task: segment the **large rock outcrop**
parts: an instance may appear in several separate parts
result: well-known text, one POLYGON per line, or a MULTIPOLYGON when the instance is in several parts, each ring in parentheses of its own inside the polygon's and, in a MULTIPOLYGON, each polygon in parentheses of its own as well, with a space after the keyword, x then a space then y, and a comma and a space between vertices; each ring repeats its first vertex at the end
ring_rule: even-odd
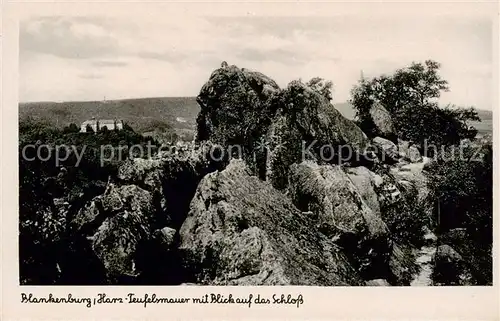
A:
POLYGON ((207 175, 201 182, 191 203, 190 212, 180 231, 181 243, 180 248, 190 265, 193 275, 193 281, 197 283, 217 285, 360 285, 361 281, 357 273, 334 243, 318 231, 312 218, 298 210, 287 197, 268 184, 253 176, 242 161, 233 160, 225 170, 207 175))
MULTIPOLYGON (((110 184, 104 194, 95 198, 78 212, 71 222, 71 226, 75 236, 86 237, 90 244, 94 254, 102 265, 105 276, 106 282, 111 284, 124 283, 133 283, 138 274, 136 267, 136 259, 137 251, 141 244, 149 239, 154 218, 154 210, 152 196, 148 191, 134 185, 117 186, 110 184)), ((93 258, 87 256, 87 260, 93 258)))
POLYGON ((221 146, 206 142, 195 148, 183 154, 164 154, 151 159, 145 159, 137 158, 126 161, 118 170, 118 178, 121 184, 134 184, 148 191, 153 195, 153 199, 157 212, 157 227, 170 226, 178 229, 184 220, 192 197, 199 182, 205 175, 216 170, 223 169, 228 163, 229 156, 221 146))
POLYGON ((386 278, 388 271, 388 260, 391 249, 391 242, 388 228, 377 213, 368 206, 349 177, 340 166, 325 165, 321 166, 311 162, 305 162, 292 165, 290 171, 290 178, 289 195, 300 210, 312 212, 320 231, 341 245, 344 249, 353 259, 362 275, 367 279, 386 278))
POLYGON ((197 99, 201 109, 197 122, 198 140, 210 140, 223 146, 240 145, 243 157, 250 169, 260 177, 269 179, 277 189, 285 189, 288 168, 291 164, 308 159, 316 159, 321 162, 338 164, 372 162, 372 158, 366 159, 370 143, 366 136, 358 126, 346 118, 321 94, 300 81, 293 81, 284 89, 280 89, 272 79, 260 73, 232 66, 227 66, 214 71, 207 83, 203 86, 197 99))
POLYGON ((273 93, 279 90, 278 85, 271 79, 261 73, 244 69, 232 65, 219 68, 214 71, 207 82, 203 86, 196 100, 201 108, 197 121, 197 139, 201 141, 208 140, 225 146, 233 144, 245 145, 260 135, 262 128, 267 127, 275 111, 268 102, 273 93))

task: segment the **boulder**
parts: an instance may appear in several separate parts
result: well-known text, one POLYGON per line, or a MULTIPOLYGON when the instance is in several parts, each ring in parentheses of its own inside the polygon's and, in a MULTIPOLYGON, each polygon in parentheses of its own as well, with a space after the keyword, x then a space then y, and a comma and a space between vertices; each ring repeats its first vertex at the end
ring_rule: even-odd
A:
POLYGON ((410 146, 408 150, 407 159, 408 157, 409 161, 413 163, 422 162, 423 159, 419 151, 416 146, 410 146))
POLYGON ((417 250, 412 247, 398 244, 399 243, 394 242, 390 256, 389 266, 390 268, 391 278, 390 276, 391 283, 398 285, 410 285, 411 281, 412 281, 415 274, 418 273, 418 266, 416 262, 414 254, 413 253, 417 250))
POLYGON ((367 148, 370 144, 364 132, 355 124, 343 116, 327 99, 317 92, 299 81, 292 81, 282 93, 283 105, 284 113, 289 121, 290 126, 300 133, 301 138, 306 141, 308 146, 315 142, 311 149, 325 161, 330 162, 325 153, 320 153, 320 148, 332 146, 339 153, 338 147, 346 146, 344 147, 350 151, 345 151, 340 150, 340 154, 348 152, 353 156, 358 155, 365 155, 367 148))
POLYGON ((172 249, 173 246, 175 242, 175 238, 176 230, 172 228, 168 227, 163 228, 155 231, 154 236, 154 237, 158 242, 160 244, 166 249, 172 249))
POLYGON ((115 188, 111 187, 107 194, 102 197, 102 208, 105 212, 100 214, 105 218, 95 233, 92 238, 92 246, 93 250, 102 263, 106 271, 106 275, 109 283, 115 284, 130 281, 137 277, 135 257, 137 256, 137 250, 141 242, 147 241, 151 235, 151 231, 150 227, 154 212, 152 204, 152 197, 150 193, 134 185, 128 185, 115 188), (112 204, 107 203, 108 200, 113 200, 112 204), (113 202, 118 199, 120 202, 113 202))
POLYGON ((280 90, 274 81, 260 73, 232 66, 226 66, 215 71, 201 90, 197 100, 201 108, 197 121, 198 141, 210 140, 225 147, 237 145, 243 152, 242 157, 253 172, 263 179, 269 179, 275 188, 285 189, 288 167, 295 162, 300 162, 306 159, 317 158, 329 163, 365 162, 369 141, 361 129, 351 121, 345 118, 324 96, 300 81, 293 81, 284 89, 280 90))
POLYGON ((166 154, 148 159, 135 158, 125 161, 118 171, 118 179, 121 184, 134 184, 151 193, 157 214, 157 226, 171 226, 178 229, 186 217, 191 199, 199 182, 206 174, 225 167, 228 162, 228 155, 221 146, 206 142, 198 146, 192 146, 191 150, 182 155, 166 154))
POLYGON ((450 246, 446 244, 438 246, 434 261, 435 263, 433 277, 436 284, 441 285, 473 285, 472 280, 472 276, 470 272, 468 264, 458 252, 450 246))
POLYGON ((202 87, 197 99, 201 109, 197 118, 197 141, 210 140, 225 147, 231 144, 237 144, 244 145, 260 134, 261 128, 269 125, 269 121, 275 112, 267 102, 274 92, 279 90, 279 86, 270 78, 260 73, 231 65, 217 69, 212 73, 208 81, 202 87))
POLYGON ((391 114, 387 110, 383 105, 376 101, 371 107, 369 111, 370 116, 375 126, 377 133, 382 137, 390 140, 394 142, 397 140, 397 135, 393 123, 391 114))
MULTIPOLYGON (((294 203, 301 211, 310 211, 316 215, 316 223, 320 231, 343 247, 345 251, 351 255, 362 275, 369 279, 384 277, 387 269, 387 261, 391 246, 388 228, 379 216, 367 204, 349 177, 340 166, 324 165, 320 166, 312 162, 291 165, 288 192, 294 203)), ((370 198, 374 196, 368 192, 370 198)))
POLYGON ((333 242, 319 232, 311 218, 297 209, 287 197, 267 183, 253 176, 243 161, 233 160, 225 170, 208 174, 200 183, 191 204, 189 214, 180 230, 180 250, 190 267, 192 279, 185 282, 215 285, 360 285, 362 281, 347 259, 333 242))
POLYGON ((366 281, 366 285, 369 286, 390 286, 390 285, 387 280, 383 279, 376 279, 372 280, 366 281))
POLYGON ((346 170, 348 176, 365 202, 376 215, 380 215, 381 211, 380 207, 379 198, 376 191, 383 183, 383 178, 368 169, 368 168, 361 166, 358 167, 348 168, 346 170))
POLYGON ((399 154, 397 146, 391 141, 387 139, 380 137, 375 137, 373 140, 373 145, 376 149, 376 153, 381 159, 382 163, 396 163, 399 159, 399 154))

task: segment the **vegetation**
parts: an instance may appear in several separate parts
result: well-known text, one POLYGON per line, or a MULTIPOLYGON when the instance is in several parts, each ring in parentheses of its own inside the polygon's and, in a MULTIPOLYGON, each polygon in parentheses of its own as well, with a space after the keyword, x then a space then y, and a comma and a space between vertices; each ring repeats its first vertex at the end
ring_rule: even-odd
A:
POLYGON ((427 60, 423 63, 413 63, 408 67, 399 69, 392 75, 384 75, 368 80, 362 78, 352 91, 352 103, 356 111, 356 116, 361 129, 368 135, 373 137, 378 134, 370 115, 371 106, 378 100, 390 113, 398 135, 402 139, 419 145, 423 148, 424 142, 438 146, 456 144, 465 138, 474 138, 477 132, 474 128, 469 126, 469 121, 480 121, 476 111, 472 108, 464 109, 448 106, 440 109, 436 101, 443 91, 449 90, 447 81, 441 78, 438 72, 441 64, 431 60, 427 60))
POLYGON ((450 148, 435 162, 426 168, 432 177, 432 187, 438 197, 440 209, 440 214, 439 234, 443 235, 442 241, 447 242, 464 257, 471 265, 471 271, 478 284, 491 284, 492 280, 493 208, 493 152, 491 143, 483 146, 467 146, 462 149, 450 148), (464 228, 465 235, 457 239, 449 238, 448 231, 458 228, 464 228))
POLYGON ((323 79, 318 77, 314 77, 305 84, 308 86, 319 93, 323 96, 329 101, 333 100, 332 91, 333 85, 332 81, 326 81, 323 79))
MULTIPOLYGON (((45 280, 55 280, 56 267, 54 260, 66 235, 68 222, 71 218, 86 201, 103 192, 108 179, 116 174, 119 163, 129 157, 128 149, 122 150, 123 159, 115 158, 101 164, 101 146, 110 145, 117 150, 118 146, 145 145, 148 141, 142 136, 136 133, 127 125, 124 130, 101 131, 97 133, 80 133, 77 124, 71 124, 61 130, 42 122, 27 119, 19 124, 19 192, 20 266, 23 284, 46 284, 45 280)), ((110 148, 105 149, 111 153, 110 148)))

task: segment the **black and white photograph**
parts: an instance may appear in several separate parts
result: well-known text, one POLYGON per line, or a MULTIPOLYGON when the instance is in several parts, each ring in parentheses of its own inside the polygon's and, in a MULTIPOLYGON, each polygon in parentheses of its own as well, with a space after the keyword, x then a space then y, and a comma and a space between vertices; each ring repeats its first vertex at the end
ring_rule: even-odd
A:
POLYGON ((18 170, 18 212, 19 286, 319 286, 388 287, 493 286, 493 183, 494 41, 495 25, 491 15, 375 15, 338 14, 329 16, 283 15, 187 15, 164 11, 161 18, 137 14, 137 19, 94 15, 31 15, 19 22, 18 133, 18 170))

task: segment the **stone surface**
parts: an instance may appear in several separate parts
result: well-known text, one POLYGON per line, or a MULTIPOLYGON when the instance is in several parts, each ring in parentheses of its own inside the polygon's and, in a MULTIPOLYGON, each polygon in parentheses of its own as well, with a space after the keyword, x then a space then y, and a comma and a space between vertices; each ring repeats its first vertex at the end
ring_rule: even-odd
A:
POLYGON ((372 105, 369 112, 372 120, 378 133, 384 138, 388 139, 394 142, 398 138, 393 123, 391 114, 387 110, 382 104, 377 102, 372 105))
POLYGON ((133 278, 137 276, 135 257, 138 247, 141 242, 149 239, 151 232, 150 228, 152 219, 154 212, 152 204, 152 198, 150 193, 134 185, 129 185, 116 188, 112 187, 109 191, 103 198, 103 205, 104 213, 100 214, 106 217, 93 236, 93 242, 92 247, 97 256, 101 261, 106 271, 108 282, 113 283, 121 282, 125 279, 133 278), (115 207, 107 206, 106 199, 120 199, 120 207, 115 207))
POLYGON ((387 280, 383 279, 373 279, 375 280, 370 280, 366 282, 366 285, 369 286, 390 286, 390 285, 387 280))
POLYGON ((325 165, 321 166, 311 162, 291 165, 289 194, 296 206, 303 211, 310 211, 316 215, 316 222, 321 232, 332 239, 336 239, 357 263, 358 268, 363 275, 378 277, 384 275, 391 246, 388 228, 382 220, 366 203, 356 187, 340 166, 325 165))
POLYGON ((201 182, 191 203, 191 210, 180 231, 181 244, 180 249, 191 260, 194 282, 203 284, 234 285, 361 285, 359 276, 336 245, 318 231, 310 217, 298 210, 287 197, 266 183, 253 176, 242 161, 233 160, 224 171, 209 174, 201 182))
POLYGON ((391 141, 387 139, 380 137, 375 137, 373 140, 373 144, 376 149, 376 153, 381 159, 382 163, 396 163, 399 159, 399 154, 397 146, 391 141))

